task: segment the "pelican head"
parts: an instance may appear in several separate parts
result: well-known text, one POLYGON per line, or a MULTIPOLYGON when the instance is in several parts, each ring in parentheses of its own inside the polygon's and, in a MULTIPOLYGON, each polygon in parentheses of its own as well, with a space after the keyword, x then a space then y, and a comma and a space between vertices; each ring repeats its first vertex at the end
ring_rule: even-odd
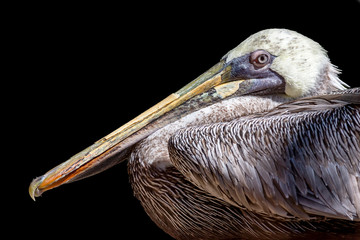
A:
POLYGON ((294 31, 283 29, 267 29, 252 35, 223 57, 226 60, 226 64, 231 64, 237 66, 232 69, 234 76, 246 78, 252 74, 260 78, 268 79, 270 75, 270 80, 278 83, 283 82, 285 87, 284 92, 288 96, 296 98, 317 93, 324 87, 339 89, 344 89, 345 84, 336 76, 339 72, 335 66, 331 64, 326 52, 318 43, 294 31))
POLYGON ((39 196, 45 191, 61 185, 93 175, 106 169, 126 159, 131 151, 133 145, 163 127, 193 112, 227 98, 253 94, 262 95, 277 94, 289 99, 315 94, 331 90, 344 89, 345 84, 337 78, 338 71, 330 62, 325 50, 316 42, 296 32, 284 29, 269 29, 257 33, 251 36, 223 57, 219 63, 178 91, 145 112, 98 141, 91 146, 39 177, 33 180, 29 189, 32 198, 39 196))

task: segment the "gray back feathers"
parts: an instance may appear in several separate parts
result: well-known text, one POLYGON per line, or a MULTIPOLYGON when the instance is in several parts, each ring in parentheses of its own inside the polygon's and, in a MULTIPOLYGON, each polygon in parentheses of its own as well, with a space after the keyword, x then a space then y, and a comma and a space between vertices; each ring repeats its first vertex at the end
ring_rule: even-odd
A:
POLYGON ((322 217, 342 219, 360 220, 360 170, 359 166, 360 154, 360 88, 327 95, 302 99, 281 105, 268 113, 241 118, 231 122, 211 124, 200 127, 187 128, 179 131, 170 139, 169 150, 172 162, 181 173, 198 187, 223 200, 233 205, 270 216, 288 219, 292 218, 307 219, 322 217))

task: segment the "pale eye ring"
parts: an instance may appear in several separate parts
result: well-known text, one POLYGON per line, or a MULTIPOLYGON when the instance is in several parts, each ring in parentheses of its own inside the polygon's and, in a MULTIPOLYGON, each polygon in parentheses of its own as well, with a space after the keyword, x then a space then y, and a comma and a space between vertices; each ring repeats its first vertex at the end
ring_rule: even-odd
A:
POLYGON ((250 55, 250 59, 249 59, 251 64, 254 65, 255 69, 259 69, 264 67, 268 64, 269 64, 271 60, 271 56, 267 51, 263 50, 259 50, 252 52, 250 55))

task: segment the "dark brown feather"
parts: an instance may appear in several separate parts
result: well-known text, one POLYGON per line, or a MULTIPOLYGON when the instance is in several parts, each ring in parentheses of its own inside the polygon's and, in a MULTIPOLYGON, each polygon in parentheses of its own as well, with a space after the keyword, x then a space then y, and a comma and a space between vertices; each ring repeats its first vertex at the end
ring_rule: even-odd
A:
POLYGON ((345 184, 350 175, 359 172, 359 103, 359 90, 355 89, 328 96, 303 99, 282 105, 266 113, 244 117, 228 123, 220 123, 182 129, 172 136, 169 143, 169 151, 173 165, 169 164, 167 152, 159 154, 158 164, 145 164, 151 155, 146 141, 140 143, 135 147, 129 162, 129 170, 130 180, 135 194, 152 220, 161 228, 176 239, 272 239, 288 239, 295 236, 307 236, 307 232, 320 231, 352 231, 357 224, 349 219, 358 219, 358 210, 352 202, 355 196, 352 192, 354 185, 345 184), (236 167, 242 161, 241 168, 236 167), (318 144, 311 144, 312 140, 318 144))

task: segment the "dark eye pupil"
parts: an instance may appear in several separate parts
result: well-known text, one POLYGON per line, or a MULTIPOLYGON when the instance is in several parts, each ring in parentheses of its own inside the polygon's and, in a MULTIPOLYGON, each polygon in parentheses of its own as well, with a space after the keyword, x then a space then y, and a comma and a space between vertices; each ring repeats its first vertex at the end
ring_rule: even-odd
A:
POLYGON ((264 55, 260 55, 258 58, 258 62, 262 64, 266 62, 267 60, 267 56, 263 54, 264 55))

